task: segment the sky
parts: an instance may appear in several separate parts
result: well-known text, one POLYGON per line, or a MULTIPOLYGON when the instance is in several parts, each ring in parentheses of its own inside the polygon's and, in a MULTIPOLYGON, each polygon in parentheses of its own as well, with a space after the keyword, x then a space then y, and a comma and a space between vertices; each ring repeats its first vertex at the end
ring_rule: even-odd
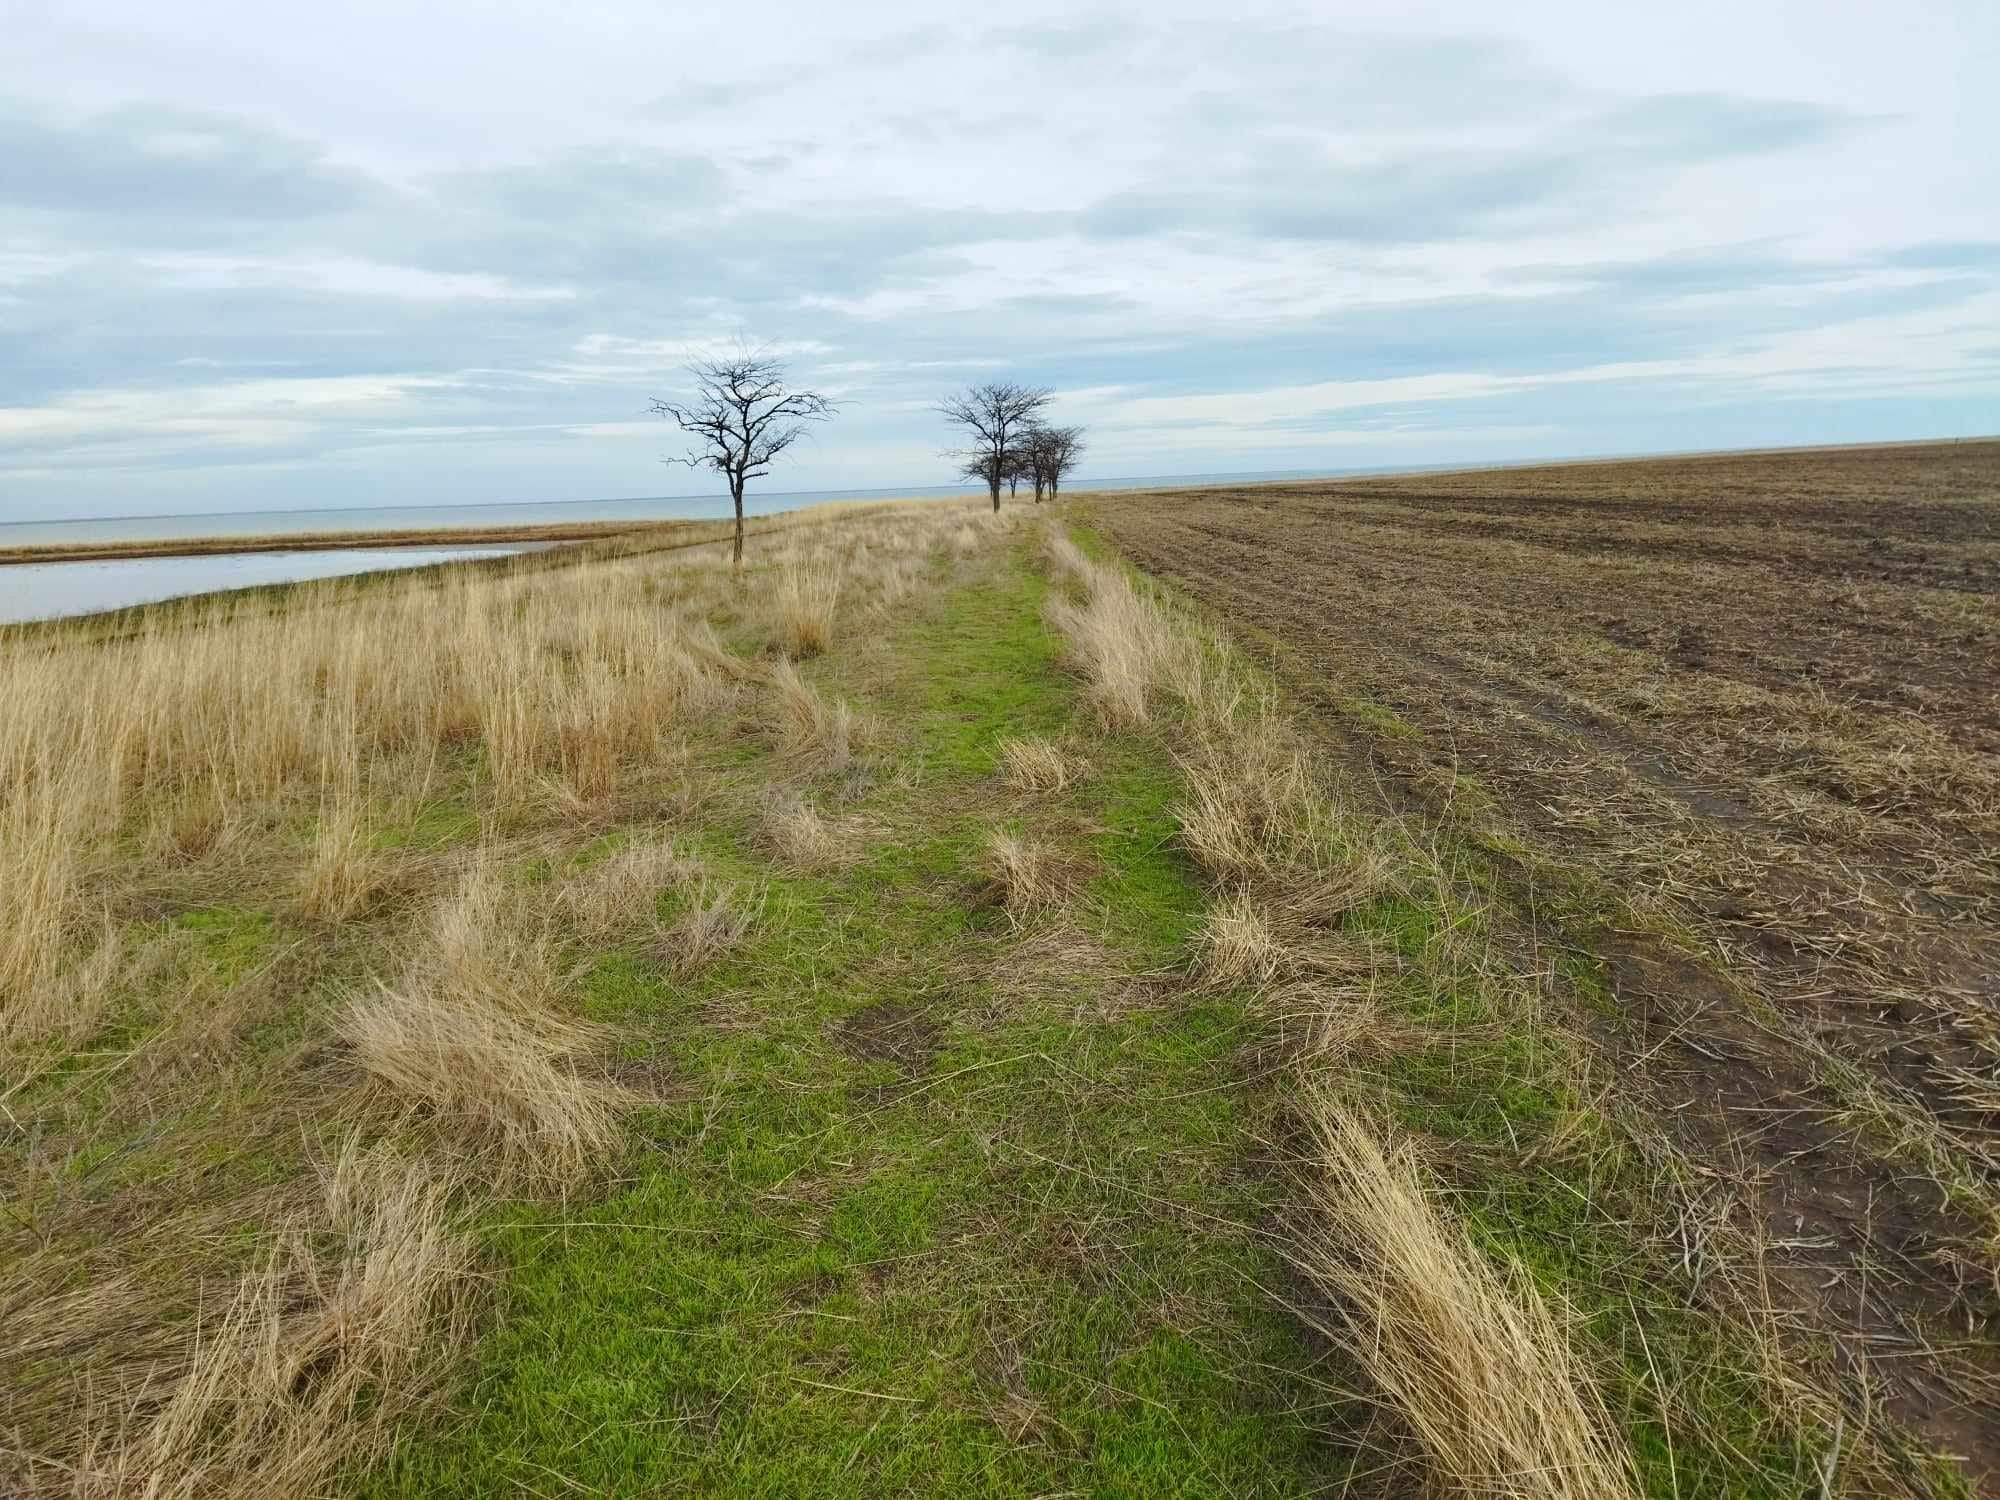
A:
POLYGON ((0 520, 295 507, 449 504, 714 492, 714 479, 662 464, 679 446, 648 400, 685 389, 687 361, 743 341, 768 349, 842 408, 765 483, 783 490, 936 484, 952 477, 936 400, 964 384, 1002 378, 1052 387, 1057 417, 1088 428, 1090 477, 1404 465, 1996 433, 2000 413, 2000 8, 1989 0, 1676 0, 1672 5, 1356 3, 889 5, 343 0, 312 8, 233 0, 0 0, 0 520))

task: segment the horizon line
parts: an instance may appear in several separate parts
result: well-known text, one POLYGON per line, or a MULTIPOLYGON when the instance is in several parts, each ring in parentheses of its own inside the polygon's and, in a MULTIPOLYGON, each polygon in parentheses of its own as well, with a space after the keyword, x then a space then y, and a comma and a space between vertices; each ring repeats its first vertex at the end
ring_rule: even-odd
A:
MULTIPOLYGON (((1540 457, 1371 466, 1219 469, 1163 474, 1117 475, 1070 487, 1072 493, 1088 493, 1098 485, 1136 486, 1158 481, 1161 488, 1199 488, 1203 480, 1225 477, 1293 479, 1387 477, 1410 474, 1520 469, 1599 462, 1612 463, 1652 459, 1816 452, 2000 441, 2000 432, 1914 438, 1877 439, 1835 443, 1755 445, 1739 447, 1617 451, 1540 457)), ((0 520, 0 528, 148 520, 203 519, 241 515, 285 516, 335 512, 357 514, 412 510, 445 511, 537 506, 584 506, 665 501, 728 501, 727 492, 693 492, 684 494, 608 496, 571 500, 513 500, 397 503, 388 505, 331 505, 249 508, 239 511, 126 513, 113 515, 79 515, 0 520)), ((783 497, 814 495, 895 498, 917 492, 983 494, 985 489, 965 484, 885 485, 844 488, 820 486, 791 491, 767 490, 762 493, 783 497)))

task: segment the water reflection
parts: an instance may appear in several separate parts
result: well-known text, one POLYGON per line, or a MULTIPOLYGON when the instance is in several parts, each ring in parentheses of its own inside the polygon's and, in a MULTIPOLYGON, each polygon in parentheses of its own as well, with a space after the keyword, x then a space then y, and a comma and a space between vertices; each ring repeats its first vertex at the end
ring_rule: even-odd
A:
POLYGON ((0 623, 67 617, 220 590, 420 566, 470 558, 504 556, 534 549, 516 546, 355 549, 32 564, 0 566, 0 623))

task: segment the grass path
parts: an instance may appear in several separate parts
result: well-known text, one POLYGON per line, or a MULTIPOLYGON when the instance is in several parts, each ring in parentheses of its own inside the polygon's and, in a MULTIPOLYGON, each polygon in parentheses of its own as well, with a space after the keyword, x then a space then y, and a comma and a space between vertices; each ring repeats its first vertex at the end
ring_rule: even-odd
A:
POLYGON ((759 849, 756 811, 779 768, 765 749, 719 753, 702 781, 711 795, 685 834, 716 876, 763 886, 762 917, 744 948, 687 986, 665 979, 639 952, 601 952, 584 982, 591 1014, 657 1040, 631 1062, 664 1079, 673 1101, 639 1121, 643 1141, 610 1194, 586 1209, 521 1208, 492 1226, 493 1260, 507 1268, 499 1306, 441 1436, 414 1433, 362 1488, 377 1495, 544 1492, 869 1495, 900 1491, 1184 1495, 1310 1492, 1344 1473, 1313 1415, 1327 1398, 1305 1338, 1262 1289, 1283 1279, 1276 1254, 1247 1226, 1268 1223, 1274 1191, 1247 1156, 1267 1101, 1236 1083, 1246 1017, 1230 1000, 1189 1000, 1178 983, 1139 977, 1176 963, 1202 898, 1192 870, 1170 844, 1174 767, 1163 748, 1135 735, 1099 744, 1089 777, 1057 797, 1018 796, 995 775, 997 744, 1010 734, 1064 732, 1075 709, 1039 610, 1044 583, 1012 552, 971 583, 926 598, 885 639, 836 652, 814 678, 874 716, 886 776, 820 785, 821 803, 861 835, 852 867, 828 876, 785 871, 759 849), (981 893, 984 844, 996 826, 1059 848, 1079 884, 1066 908, 1021 928, 981 893))

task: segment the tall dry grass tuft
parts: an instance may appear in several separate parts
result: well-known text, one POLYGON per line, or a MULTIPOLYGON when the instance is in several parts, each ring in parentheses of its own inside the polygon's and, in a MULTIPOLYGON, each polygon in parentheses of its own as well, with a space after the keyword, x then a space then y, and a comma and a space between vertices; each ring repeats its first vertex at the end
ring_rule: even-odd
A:
POLYGON ((1029 735, 1008 740, 1000 746, 999 762, 1004 781, 1014 790, 1030 794, 1051 795, 1062 792, 1083 775, 1085 762, 1042 736, 1029 735))
POLYGON ((49 1004, 66 947, 82 921, 83 871, 80 856, 84 821, 58 778, 20 778, 11 785, 0 783, 0 913, 0 1038, 27 1043, 53 1021, 49 1004))
POLYGON ((300 910, 311 920, 336 924, 361 912, 382 888, 385 874, 383 862, 369 842, 360 805, 356 800, 344 798, 323 806, 299 898, 300 910))
POLYGON ((437 910, 423 950, 396 986, 383 985, 350 1001, 338 1029, 370 1083, 369 1096, 395 1116, 417 1117, 434 1125, 439 1139, 473 1151, 488 1178, 531 1187, 561 1187, 587 1176, 615 1153, 620 1115, 636 1098, 595 1069, 609 1037, 602 1029, 564 1015, 558 1007, 559 974, 553 941, 519 893, 508 889, 493 866, 481 863, 469 871, 458 893, 437 910))
POLYGON ((145 842, 147 853, 162 864, 194 862, 222 850, 229 842, 241 809, 232 809, 226 791, 210 781, 179 789, 160 801, 151 811, 145 842))
POLYGON ((1414 1436, 1442 1487, 1449 1493, 1514 1500, 1632 1500, 1638 1492, 1629 1457, 1609 1434, 1613 1426, 1594 1387, 1541 1299, 1524 1279, 1509 1287, 1425 1196, 1407 1159, 1387 1155, 1364 1123, 1325 1092, 1306 1092, 1299 1104, 1315 1148, 1312 1177, 1286 1253, 1333 1307, 1311 1318, 1365 1370, 1391 1413, 1414 1436))
POLYGON ((447 1182, 434 1172, 351 1147, 327 1172, 323 1207, 288 1224, 267 1261, 243 1277, 220 1315, 197 1324, 181 1357, 159 1372, 130 1412, 101 1414, 109 1431, 68 1464, 63 1489, 76 1496, 142 1495, 177 1500, 322 1493, 340 1469, 385 1452, 395 1424, 435 1394, 438 1376, 465 1340, 471 1251, 454 1227, 447 1182))
POLYGON ((810 559, 790 561, 784 568, 776 598, 781 641, 788 656, 801 659, 824 652, 831 644, 834 614, 843 583, 839 561, 822 555, 810 559))
POLYGON ((503 1004, 412 984, 396 989, 385 987, 351 1002, 338 1028, 360 1066, 397 1112, 415 1115, 433 1124, 442 1139, 477 1154, 480 1171, 491 1180, 534 1186, 564 1186, 588 1176, 612 1157, 618 1144, 620 1111, 635 1101, 627 1091, 590 1071, 590 1060, 604 1049, 608 1035, 600 1028, 555 1015, 513 1010, 503 1004))
POLYGON ((1225 734, 1201 734, 1179 757, 1187 795, 1176 811, 1184 846, 1211 875, 1234 881, 1275 877, 1294 883, 1344 886, 1343 900, 1358 899, 1388 876, 1378 842, 1355 816, 1323 791, 1302 746, 1272 716, 1261 715, 1242 721, 1225 734))
POLYGON ((818 771, 842 771, 852 762, 853 712, 843 700, 830 703, 802 677, 793 663, 785 659, 772 668, 771 679, 778 695, 785 750, 818 771))
POLYGON ((44 980, 23 989, 0 1010, 0 1073, 8 1087, 0 1089, 0 1105, 12 1089, 20 1087, 56 1060, 56 1054, 82 1046, 102 1028, 115 989, 125 975, 130 946, 112 923, 106 920, 93 944, 44 980))
POLYGON ((1168 682, 1186 677, 1190 669, 1180 660, 1199 648, 1153 601, 1141 595, 1123 571, 1092 562, 1066 537, 1052 532, 1046 549, 1057 571, 1078 583, 1084 596, 1080 603, 1059 593, 1051 595, 1046 611, 1051 624, 1064 638, 1086 681, 1087 693, 1108 728, 1129 728, 1149 721, 1155 693, 1168 682))

